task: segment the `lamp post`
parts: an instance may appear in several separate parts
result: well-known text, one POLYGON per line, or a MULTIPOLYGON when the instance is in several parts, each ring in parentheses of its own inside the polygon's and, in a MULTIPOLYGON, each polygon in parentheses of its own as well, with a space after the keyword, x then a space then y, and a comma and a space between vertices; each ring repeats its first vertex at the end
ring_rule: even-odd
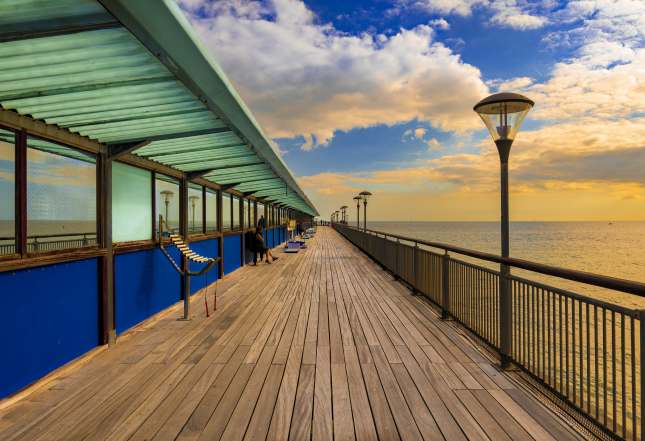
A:
POLYGON ((362 201, 363 201, 364 211, 363 221, 364 229, 366 232, 367 226, 366 209, 369 197, 372 196, 372 192, 371 194, 370 192, 365 190, 365 191, 360 192, 359 195, 360 196, 362 201))
POLYGON ((361 197, 357 195, 353 198, 356 202, 357 214, 357 229, 360 228, 360 203, 362 199, 361 197))
MULTIPOLYGON (((172 199, 174 194, 172 191, 168 190, 164 190, 159 193, 162 195, 164 201, 165 207, 165 218, 164 218, 166 225, 169 231, 168 214, 169 208, 169 204, 172 199)), ((161 227, 163 226, 159 225, 159 229, 163 228, 161 227)))
POLYGON ((342 213, 342 217, 341 221, 344 225, 345 224, 347 223, 346 218, 346 210, 348 207, 344 205, 345 206, 340 207, 340 209, 342 213))
POLYGON ((194 195, 189 197, 189 200, 191 204, 192 210, 192 232, 196 231, 195 230, 195 213, 196 203, 200 198, 194 195))
MULTIPOLYGON (((501 247, 502 257, 509 257, 509 201, 508 178, 508 162, 513 141, 525 117, 534 105, 533 101, 519 94, 511 93, 497 93, 482 100, 474 106, 474 111, 481 117, 496 145, 500 160, 501 214, 501 247)), ((500 349, 501 363, 503 368, 507 367, 510 363, 512 336, 512 296, 510 284, 510 266, 501 263, 500 268, 499 290, 500 294, 500 349)))

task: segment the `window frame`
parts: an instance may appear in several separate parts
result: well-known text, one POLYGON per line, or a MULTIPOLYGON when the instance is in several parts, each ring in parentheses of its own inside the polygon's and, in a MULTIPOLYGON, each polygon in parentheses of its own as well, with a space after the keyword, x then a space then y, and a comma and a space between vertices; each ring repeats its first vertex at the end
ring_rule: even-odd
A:
MULTIPOLYGON (((0 254, 0 261, 11 260, 24 256, 21 250, 22 241, 21 232, 23 219, 25 221, 24 230, 26 233, 26 214, 21 210, 20 193, 21 179, 19 179, 19 162, 20 158, 19 145, 19 135, 20 131, 0 124, 0 129, 13 133, 14 140, 13 143, 14 151, 13 176, 14 180, 13 191, 14 204, 13 211, 13 253, 0 254)), ((26 212, 26 203, 24 206, 26 212)), ((25 164, 25 172, 26 170, 26 162, 25 164)))
POLYGON ((48 138, 31 132, 26 130, 13 130, 16 135, 16 172, 15 176, 16 182, 16 202, 18 202, 18 191, 24 192, 24 207, 21 206, 19 212, 16 205, 16 220, 20 214, 21 228, 25 230, 20 238, 20 254, 22 259, 34 258, 44 256, 53 256, 87 250, 97 250, 102 249, 101 244, 101 234, 103 223, 101 216, 100 191, 100 180, 101 158, 100 153, 87 150, 61 141, 48 138), (29 239, 28 230, 28 178, 28 138, 33 138, 59 145, 94 157, 95 209, 95 244, 90 244, 78 247, 63 248, 54 250, 34 251, 28 251, 28 244, 29 239), (18 160, 18 155, 23 155, 24 164, 19 167, 18 160), (20 177, 21 182, 17 183, 20 177), (18 152, 19 147, 22 151, 18 152))

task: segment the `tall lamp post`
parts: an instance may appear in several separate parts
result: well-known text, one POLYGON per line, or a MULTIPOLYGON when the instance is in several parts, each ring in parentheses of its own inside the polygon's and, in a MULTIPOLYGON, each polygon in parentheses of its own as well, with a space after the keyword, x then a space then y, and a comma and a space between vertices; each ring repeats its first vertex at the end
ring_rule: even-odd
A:
POLYGON ((340 209, 342 213, 342 217, 341 222, 345 224, 347 223, 346 220, 346 210, 348 207, 344 205, 345 206, 340 207, 340 209))
POLYGON ((189 197, 189 200, 191 204, 192 210, 192 232, 196 231, 195 230, 195 213, 196 203, 200 198, 194 195, 189 197))
POLYGON ((366 232, 367 226, 366 209, 369 197, 372 196, 372 192, 371 194, 370 192, 365 190, 365 191, 360 192, 359 195, 360 196, 362 201, 363 201, 364 213, 363 219, 364 229, 366 232))
POLYGON ((360 203, 362 199, 361 197, 357 195, 353 198, 356 202, 357 214, 357 229, 361 228, 360 227, 360 203))
MULTIPOLYGON (((168 215, 169 209, 169 204, 172 199, 174 194, 172 191, 168 190, 164 190, 159 193, 162 195, 165 206, 165 215, 164 220, 169 231, 168 215)), ((159 229, 163 228, 161 227, 163 226, 159 225, 159 229)))
MULTIPOLYGON (((511 147, 517 133, 525 117, 534 105, 533 101, 522 95, 514 93, 497 93, 482 100, 474 106, 474 111, 481 117, 496 145, 500 160, 501 216, 501 247, 502 257, 509 257, 509 201, 508 178, 508 163, 511 147)), ((500 294, 500 352, 502 368, 508 367, 510 360, 512 337, 512 296, 510 282, 510 267, 506 264, 500 264, 499 290, 500 294)))

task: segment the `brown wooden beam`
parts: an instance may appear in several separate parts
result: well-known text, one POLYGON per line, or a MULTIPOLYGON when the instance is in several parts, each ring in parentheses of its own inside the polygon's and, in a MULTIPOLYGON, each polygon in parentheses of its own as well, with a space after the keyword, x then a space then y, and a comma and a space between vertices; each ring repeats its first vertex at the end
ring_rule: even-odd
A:
POLYGON ((105 254, 101 256, 99 261, 100 293, 100 344, 113 345, 116 341, 116 335, 114 309, 114 263, 112 229, 112 161, 106 152, 99 154, 97 167, 98 181, 97 187, 98 197, 98 244, 105 250, 105 254))
POLYGON ((15 210, 16 214, 15 225, 15 252, 24 258, 27 256, 27 150, 26 145, 27 133, 23 130, 16 133, 15 140, 15 175, 14 179, 15 185, 15 210))
POLYGON ((140 141, 130 142, 115 144, 108 144, 107 149, 108 157, 111 159, 116 159, 120 157, 133 152, 138 149, 150 144, 151 141, 147 140, 140 141))

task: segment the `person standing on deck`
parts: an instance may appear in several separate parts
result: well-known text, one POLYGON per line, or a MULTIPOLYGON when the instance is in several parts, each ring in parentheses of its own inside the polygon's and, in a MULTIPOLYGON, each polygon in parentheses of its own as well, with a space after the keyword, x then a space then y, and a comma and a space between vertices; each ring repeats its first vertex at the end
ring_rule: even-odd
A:
POLYGON ((258 224, 257 227, 262 228, 263 231, 266 227, 266 223, 265 219, 263 215, 262 214, 258 220, 258 224))

